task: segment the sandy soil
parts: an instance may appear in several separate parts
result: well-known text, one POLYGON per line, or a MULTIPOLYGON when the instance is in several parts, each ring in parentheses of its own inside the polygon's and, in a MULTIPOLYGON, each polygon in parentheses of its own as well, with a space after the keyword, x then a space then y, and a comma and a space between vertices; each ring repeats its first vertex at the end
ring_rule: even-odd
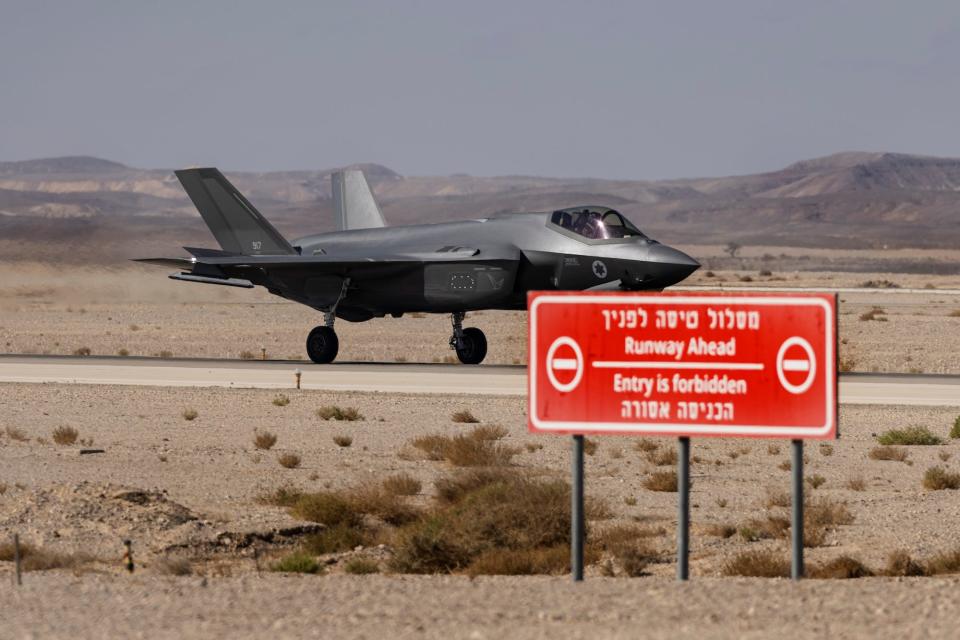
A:
MULTIPOLYGON (((310 329, 321 320, 320 315, 304 306, 283 302, 260 290, 238 290, 169 281, 161 270, 129 268, 119 270, 73 269, 65 273, 46 266, 15 266, 0 286, 0 351, 10 353, 69 354, 84 348, 94 354, 167 355, 182 357, 239 358, 244 352, 259 358, 264 348, 269 359, 305 359, 304 340, 310 329)), ((840 316, 841 354, 847 367, 856 371, 960 373, 960 316, 960 297, 931 292, 922 294, 854 293, 841 295, 840 316), (876 306, 884 311, 872 320, 859 319, 876 306)), ((456 360, 447 343, 450 332, 448 316, 430 314, 379 319, 357 324, 337 322, 341 347, 339 360, 437 362, 456 360)), ((719 272, 711 279, 703 272, 689 280, 689 284, 856 287, 868 280, 892 280, 904 287, 960 288, 960 276, 823 273, 802 272, 762 277, 752 271, 751 283, 740 282, 747 272, 719 272)), ((466 325, 481 327, 487 334, 490 347, 487 364, 520 364, 526 359, 526 313, 488 311, 469 314, 466 325)))
POLYGON ((825 638, 947 638, 954 637, 960 604, 948 595, 960 586, 957 579, 878 579, 792 584, 785 580, 707 579, 684 584, 658 579, 621 580, 597 578, 575 585, 562 578, 358 577, 345 576, 307 577, 248 576, 215 580, 101 576, 33 575, 21 590, 4 589, 4 633, 21 638, 136 637, 136 629, 149 629, 142 635, 154 638, 477 638, 825 638))

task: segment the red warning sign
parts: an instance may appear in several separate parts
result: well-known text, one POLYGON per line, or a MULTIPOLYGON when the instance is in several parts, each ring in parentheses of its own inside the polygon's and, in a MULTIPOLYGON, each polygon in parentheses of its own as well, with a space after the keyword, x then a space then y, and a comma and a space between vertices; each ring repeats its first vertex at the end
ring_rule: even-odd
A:
POLYGON ((534 293, 529 294, 529 428, 535 432, 726 436, 795 438, 835 438, 837 429, 836 324, 836 296, 824 294, 714 293, 534 293))

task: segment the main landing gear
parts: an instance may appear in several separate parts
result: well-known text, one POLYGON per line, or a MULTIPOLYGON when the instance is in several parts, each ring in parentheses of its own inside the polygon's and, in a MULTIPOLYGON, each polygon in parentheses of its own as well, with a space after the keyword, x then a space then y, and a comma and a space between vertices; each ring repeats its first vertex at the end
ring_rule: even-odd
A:
POLYGON ((451 349, 455 350, 460 361, 464 364, 480 364, 487 354, 487 343, 485 335, 480 329, 473 327, 463 329, 462 324, 466 314, 462 312, 454 312, 451 317, 453 332, 449 342, 451 349))
POLYGON ((336 309, 340 302, 345 296, 350 282, 350 278, 345 278, 342 285, 341 291, 336 301, 324 314, 324 325, 315 327, 308 335, 306 347, 309 358, 316 364, 329 364, 336 358, 339 348, 339 341, 334 329, 334 325, 336 318, 336 309))

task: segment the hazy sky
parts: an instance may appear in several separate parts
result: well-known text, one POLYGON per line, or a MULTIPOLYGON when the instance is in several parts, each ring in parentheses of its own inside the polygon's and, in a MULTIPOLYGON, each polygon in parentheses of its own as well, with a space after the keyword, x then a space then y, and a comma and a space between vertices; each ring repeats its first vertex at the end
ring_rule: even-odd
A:
POLYGON ((0 0, 0 160, 71 154, 93 154, 144 168, 211 164, 234 170, 322 168, 358 162, 379 162, 407 175, 458 173, 655 178, 743 173, 778 168, 793 161, 843 150, 882 150, 960 156, 960 1, 735 1, 589 2, 537 1, 249 2, 107 1, 59 2, 0 0))

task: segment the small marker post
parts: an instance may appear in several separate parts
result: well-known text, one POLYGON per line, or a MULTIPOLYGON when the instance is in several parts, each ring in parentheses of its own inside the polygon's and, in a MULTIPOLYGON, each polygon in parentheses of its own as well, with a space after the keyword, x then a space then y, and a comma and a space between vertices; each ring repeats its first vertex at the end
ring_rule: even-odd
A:
POLYGON ((573 582, 583 581, 584 563, 584 544, 585 530, 584 507, 584 436, 581 434, 572 436, 572 468, 571 541, 571 571, 573 582))
POLYGON ((800 580, 804 574, 803 544, 804 532, 803 514, 804 508, 803 469, 803 439, 793 439, 792 444, 792 517, 791 536, 792 546, 791 579, 800 580))
POLYGON ((21 567, 21 553, 19 539, 19 535, 15 533, 13 536, 14 556, 15 570, 15 578, 17 586, 22 586, 21 567))
POLYGON ((294 371, 294 372, 296 387, 297 391, 301 389, 301 376, 302 374, 300 369, 299 368, 294 371))
POLYGON ((687 581, 689 577, 689 501, 690 479, 689 467, 690 449, 690 437, 679 437, 678 442, 678 521, 677 544, 677 580, 682 581, 687 581))
POLYGON ((124 560, 125 567, 129 573, 134 573, 134 564, 132 556, 132 544, 131 540, 127 539, 123 543, 125 547, 124 560))
POLYGON ((263 346, 261 346, 261 360, 265 361, 266 359, 267 351, 266 353, 266 348, 263 346))

